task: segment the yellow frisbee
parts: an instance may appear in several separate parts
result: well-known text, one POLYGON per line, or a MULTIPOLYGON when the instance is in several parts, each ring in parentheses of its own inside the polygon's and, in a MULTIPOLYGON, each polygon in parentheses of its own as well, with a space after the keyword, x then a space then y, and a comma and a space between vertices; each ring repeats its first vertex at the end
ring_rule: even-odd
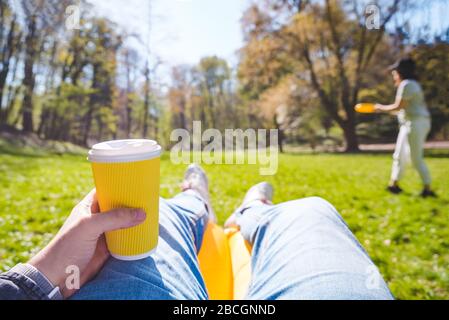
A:
POLYGON ((375 111, 375 104, 371 103, 360 103, 355 106, 355 111, 359 113, 374 113, 375 111))

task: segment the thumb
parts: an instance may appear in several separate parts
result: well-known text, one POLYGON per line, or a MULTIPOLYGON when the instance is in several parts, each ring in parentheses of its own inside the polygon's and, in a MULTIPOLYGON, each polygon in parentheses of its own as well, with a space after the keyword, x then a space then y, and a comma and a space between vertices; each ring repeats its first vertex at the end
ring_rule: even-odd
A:
POLYGON ((146 213, 141 209, 114 209, 104 213, 94 214, 91 219, 92 219, 91 224, 96 233, 101 234, 106 232, 111 231, 133 227, 138 225, 142 223, 146 218, 146 213))

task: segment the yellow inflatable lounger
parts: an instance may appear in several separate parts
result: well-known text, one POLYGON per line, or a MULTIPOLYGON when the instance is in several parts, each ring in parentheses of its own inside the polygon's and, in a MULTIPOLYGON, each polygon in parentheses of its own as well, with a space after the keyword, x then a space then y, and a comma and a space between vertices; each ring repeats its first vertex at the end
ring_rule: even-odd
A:
POLYGON ((202 246, 198 256, 200 268, 202 274, 211 300, 240 300, 245 298, 251 278, 251 247, 237 230, 233 229, 224 229, 214 223, 209 223, 204 234, 202 246))

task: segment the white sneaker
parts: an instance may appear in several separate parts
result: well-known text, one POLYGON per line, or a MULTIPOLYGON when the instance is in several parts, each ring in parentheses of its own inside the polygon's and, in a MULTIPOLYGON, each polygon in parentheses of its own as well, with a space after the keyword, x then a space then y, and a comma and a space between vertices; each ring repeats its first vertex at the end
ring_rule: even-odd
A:
POLYGON ((217 219, 215 214, 210 203, 210 198, 209 191, 208 180, 207 176, 205 172, 199 165, 195 164, 191 164, 187 169, 184 176, 184 180, 181 186, 183 192, 191 190, 197 193, 203 200, 205 202, 206 208, 209 214, 209 218, 212 223, 217 223, 217 219))
POLYGON ((265 204, 272 205, 272 201, 274 192, 273 186, 266 182, 262 182, 250 188, 246 194, 242 204, 228 219, 225 224, 225 228, 239 228, 236 222, 236 212, 241 212, 257 202, 265 204))
POLYGON ((245 196, 245 197, 241 206, 243 208, 247 208, 252 202, 256 201, 260 201, 266 204, 272 204, 273 195, 274 191, 272 185, 266 182, 262 182, 250 188, 245 196))

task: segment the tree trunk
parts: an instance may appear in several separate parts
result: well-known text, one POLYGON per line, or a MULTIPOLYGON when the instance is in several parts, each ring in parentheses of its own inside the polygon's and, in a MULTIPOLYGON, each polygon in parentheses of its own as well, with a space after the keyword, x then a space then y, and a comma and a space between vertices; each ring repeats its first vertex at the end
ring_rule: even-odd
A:
MULTIPOLYGON (((55 75, 57 70, 56 59, 58 44, 57 39, 53 44, 51 52, 51 58, 49 62, 50 66, 49 65, 50 70, 46 77, 45 86, 45 95, 49 95, 55 83, 55 75)), ((43 104, 40 119, 37 131, 38 136, 45 139, 45 128, 48 126, 47 121, 48 121, 50 112, 47 104, 43 104)))
POLYGON ((88 109, 83 119, 84 125, 84 133, 82 141, 85 146, 87 146, 90 133, 92 125, 93 117, 96 105, 98 101, 99 77, 100 67, 96 62, 93 66, 93 72, 92 83, 91 88, 93 89, 93 93, 91 93, 89 101, 88 109))
POLYGON ((342 127, 346 144, 345 148, 345 152, 350 153, 355 153, 360 151, 359 147, 358 138, 356 133, 356 129, 355 124, 353 121, 346 121, 344 125, 342 127))
POLYGON ((142 137, 146 139, 148 132, 148 120, 149 116, 150 100, 150 73, 148 65, 146 68, 145 75, 145 87, 144 92, 145 90, 144 104, 143 125, 142 137))
MULTIPOLYGON (((2 69, 0 73, 0 123, 6 123, 8 114, 6 109, 4 113, 2 109, 2 104, 5 91, 6 84, 6 80, 10 71, 10 66, 11 60, 16 51, 19 51, 18 45, 19 41, 16 38, 15 31, 16 23, 15 16, 11 22, 6 44, 3 49, 2 58, 2 69)), ((14 79, 15 77, 15 66, 14 68, 14 79)), ((17 66, 17 61, 14 65, 17 66)))
POLYGON ((279 142, 278 140, 279 144, 279 151, 280 153, 284 153, 284 133, 282 129, 278 128, 279 132, 278 130, 279 136, 278 134, 279 142))
POLYGON ((130 93, 132 92, 131 73, 131 68, 130 55, 128 50, 126 50, 125 60, 126 70, 126 77, 127 81, 125 106, 126 114, 126 138, 130 138, 131 137, 132 127, 132 109, 130 99, 130 93))
POLYGON ((185 129, 187 129, 187 124, 185 112, 185 108, 183 107, 180 113, 180 128, 185 129))
POLYGON ((84 119, 85 125, 85 129, 83 137, 83 145, 86 146, 88 145, 88 141, 90 133, 92 121, 93 109, 94 108, 92 104, 90 102, 88 111, 84 119))
POLYGON ((129 106, 129 101, 127 101, 126 112, 127 123, 126 126, 126 138, 128 138, 128 140, 131 136, 132 128, 132 109, 130 105, 129 106))
MULTIPOLYGON (((273 119, 275 121, 273 121, 275 126, 278 131, 278 143, 279 151, 280 153, 284 153, 284 133, 281 127, 281 124, 279 124, 277 115, 275 115, 273 119)), ((270 139, 270 135, 268 132, 268 139, 270 139)))
POLYGON ((26 45, 26 55, 24 67, 24 75, 23 84, 25 89, 24 94, 22 112, 22 124, 24 132, 33 132, 33 96, 35 84, 34 66, 36 55, 36 47, 37 43, 36 34, 36 18, 31 16, 28 28, 28 33, 25 41, 26 45))
POLYGON ((2 121, 2 115, 1 117, 2 107, 3 95, 6 82, 6 79, 9 72, 9 62, 6 67, 5 64, 0 72, 0 121, 2 121))
MULTIPOLYGON (((15 87, 14 89, 12 85, 9 85, 9 89, 7 101, 6 106, 6 108, 4 112, 4 120, 6 125, 10 116, 10 114, 14 107, 16 103, 17 98, 19 95, 21 88, 20 86, 15 87)), ((13 126, 15 126, 15 122, 13 120, 13 126)), ((20 112, 19 115, 17 116, 20 116, 20 112)), ((15 80, 15 75, 14 78, 15 80)))
POLYGON ((41 114, 41 119, 38 127, 37 134, 40 138, 45 138, 45 134, 44 134, 46 126, 47 126, 46 120, 48 120, 49 116, 49 111, 45 106, 41 114))
POLYGON ((32 113, 33 101, 32 97, 34 89, 34 84, 28 83, 27 85, 24 80, 24 85, 26 86, 25 91, 25 95, 23 100, 22 117, 22 125, 23 129, 22 130, 27 133, 29 132, 33 132, 33 115, 32 113))
POLYGON ((96 120, 98 128, 98 136, 99 140, 103 140, 103 133, 104 125, 101 119, 102 118, 98 116, 97 118, 96 116, 96 120))

